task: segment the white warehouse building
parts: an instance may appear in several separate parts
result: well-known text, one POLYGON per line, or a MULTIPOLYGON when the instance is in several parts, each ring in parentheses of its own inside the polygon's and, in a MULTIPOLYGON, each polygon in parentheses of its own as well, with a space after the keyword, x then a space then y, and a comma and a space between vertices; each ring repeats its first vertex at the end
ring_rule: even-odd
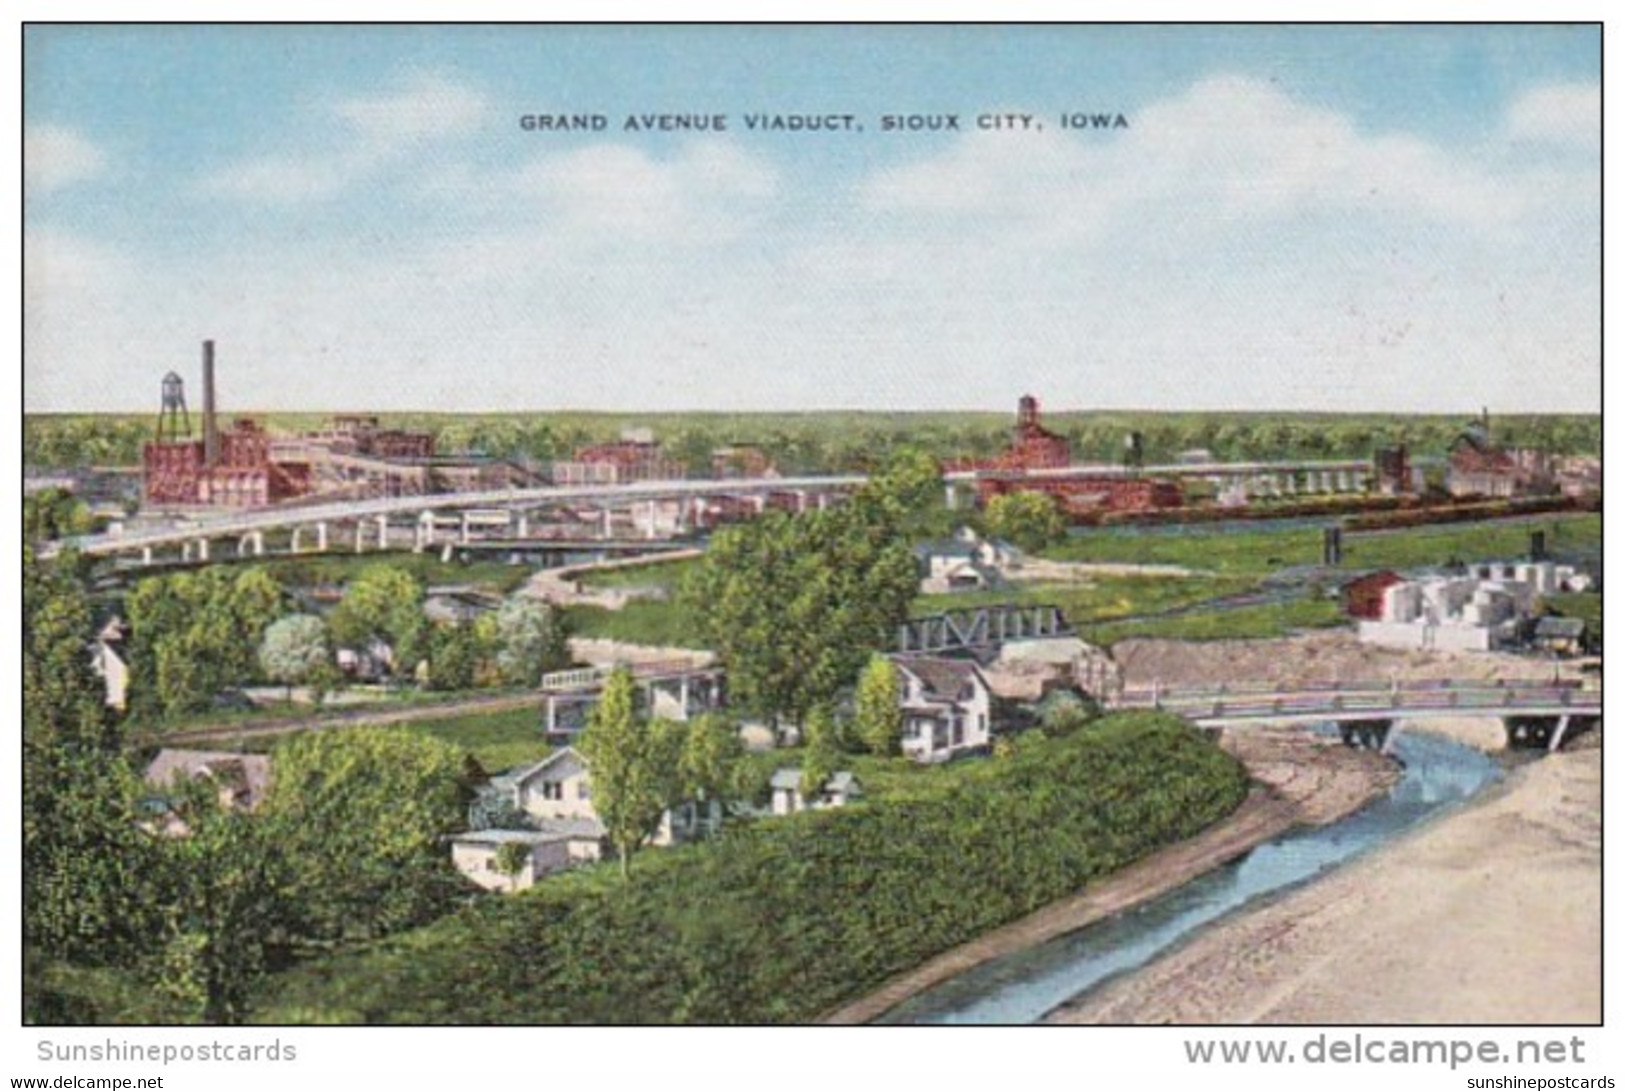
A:
POLYGON ((1383 593, 1381 619, 1359 621, 1358 638, 1365 643, 1395 647, 1490 651, 1516 641, 1520 622, 1534 615, 1540 596, 1574 587, 1577 581, 1574 568, 1543 562, 1479 564, 1472 567, 1467 575, 1412 580, 1390 586, 1383 593))

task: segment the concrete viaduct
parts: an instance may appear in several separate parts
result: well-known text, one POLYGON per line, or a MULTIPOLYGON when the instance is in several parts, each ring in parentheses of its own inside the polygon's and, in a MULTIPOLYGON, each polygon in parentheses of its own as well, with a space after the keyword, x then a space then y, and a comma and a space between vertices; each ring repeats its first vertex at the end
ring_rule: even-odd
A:
POLYGON ((138 555, 151 564, 160 551, 178 551, 181 562, 209 561, 223 543, 227 556, 259 556, 267 553, 267 534, 287 532, 290 553, 325 551, 346 546, 357 552, 408 545, 416 549, 493 537, 527 539, 530 515, 548 508, 581 503, 601 510, 607 532, 614 510, 641 511, 648 538, 655 539, 655 506, 677 504, 679 521, 698 512, 708 497, 744 498, 763 511, 772 495, 790 496, 798 509, 825 505, 829 497, 858 487, 867 480, 863 475, 813 477, 642 482, 619 485, 557 486, 345 501, 337 503, 209 514, 174 527, 80 537, 69 543, 86 556, 138 555))
MULTIPOLYGON (((726 497, 752 502, 760 512, 774 495, 793 497, 796 508, 825 504, 829 498, 861 486, 868 478, 855 474, 752 479, 651 481, 616 485, 553 486, 370 499, 231 512, 209 512, 177 526, 79 537, 70 543, 86 556, 139 556, 144 563, 154 563, 163 551, 182 563, 268 554, 267 534, 288 535, 287 553, 323 552, 336 547, 360 551, 407 546, 416 549, 487 539, 523 540, 530 537, 530 516, 547 508, 578 504, 597 508, 603 515, 602 537, 612 537, 612 513, 627 510, 649 540, 658 539, 656 508, 677 504, 676 529, 693 526, 708 499, 726 497)), ((1370 463, 1357 460, 1156 465, 1139 468, 1082 465, 1020 472, 1020 476, 1036 480, 1125 476, 1199 478, 1265 495, 1280 496, 1353 492, 1365 490, 1371 474, 1370 463)), ((986 471, 951 471, 944 476, 948 505, 956 506, 958 486, 1005 473, 986 471)))

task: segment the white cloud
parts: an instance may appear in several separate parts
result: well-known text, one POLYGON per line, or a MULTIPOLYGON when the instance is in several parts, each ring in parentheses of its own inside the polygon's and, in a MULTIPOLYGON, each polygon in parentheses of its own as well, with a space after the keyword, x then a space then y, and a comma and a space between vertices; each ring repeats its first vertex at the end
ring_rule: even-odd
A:
POLYGON ((334 114, 348 122, 353 134, 383 149, 394 151, 415 144, 469 132, 488 111, 488 105, 481 93, 436 74, 419 74, 409 79, 396 90, 377 96, 351 99, 338 103, 333 109, 334 114))
POLYGON ((659 159, 628 145, 600 145, 535 159, 500 184, 535 201, 549 216, 550 230, 574 235, 580 241, 634 237, 647 242, 676 241, 726 241, 744 232, 777 188, 777 174, 765 163, 732 144, 717 140, 701 140, 684 145, 673 157, 659 159))
POLYGON ((1089 237, 1104 226, 1155 218, 1159 211, 1190 222, 1288 216, 1304 213, 1402 213, 1439 221, 1487 225, 1517 216, 1526 195, 1517 187, 1418 138, 1402 134, 1364 135, 1336 113, 1297 102, 1264 82, 1223 75, 1201 81, 1186 92, 1137 111, 1128 131, 1071 135, 1051 130, 1013 146, 1011 137, 995 133, 970 133, 937 157, 880 173, 864 189, 865 202, 872 210, 951 214, 961 224, 970 216, 1003 217, 1053 242, 1089 237))
POLYGON ((108 286, 129 272, 131 262, 121 251, 109 245, 57 230, 27 230, 24 237, 23 264, 25 293, 47 296, 108 286))
POLYGON ((71 129, 53 125, 36 125, 27 127, 24 137, 24 164, 26 186, 36 192, 46 192, 96 177, 106 167, 106 154, 89 140, 71 129))
POLYGON ((1593 84, 1563 84, 1538 88, 1527 93, 1514 102, 1508 112, 1506 122, 1507 133, 1513 139, 1546 143, 1579 145, 1585 147, 1595 147, 1600 139, 1602 110, 1600 87, 1593 84))
POLYGON ((206 195, 290 203, 325 199, 334 196, 367 171, 371 164, 370 160, 352 155, 266 158, 241 161, 219 169, 205 176, 198 184, 198 190, 206 195))
POLYGON ((343 99, 327 106, 324 111, 337 124, 327 151, 262 157, 231 163, 204 176, 195 188, 205 195, 293 203, 328 199, 399 164, 427 146, 467 134, 488 110, 487 100, 478 91, 434 74, 417 74, 390 91, 378 95, 343 99))

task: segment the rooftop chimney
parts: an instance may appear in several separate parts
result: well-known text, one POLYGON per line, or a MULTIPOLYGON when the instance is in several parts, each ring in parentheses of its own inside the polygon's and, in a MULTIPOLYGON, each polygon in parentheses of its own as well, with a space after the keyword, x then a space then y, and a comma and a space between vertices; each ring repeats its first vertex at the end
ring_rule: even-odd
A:
POLYGON ((214 342, 206 339, 203 343, 203 372, 204 458, 205 466, 212 469, 218 464, 219 452, 219 438, 216 411, 216 393, 214 371, 214 342))

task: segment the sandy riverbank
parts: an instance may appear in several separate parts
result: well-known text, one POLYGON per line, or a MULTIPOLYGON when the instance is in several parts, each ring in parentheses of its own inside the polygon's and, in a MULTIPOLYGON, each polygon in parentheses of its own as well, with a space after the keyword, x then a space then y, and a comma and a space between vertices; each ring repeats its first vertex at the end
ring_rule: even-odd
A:
POLYGON ((1331 822, 1354 812, 1394 784, 1399 770, 1390 760, 1294 729, 1256 729, 1224 738, 1222 745, 1244 762, 1259 786, 1233 815, 1194 838, 1167 847, 1083 891, 945 953, 826 1016, 824 1022, 847 1024, 872 1021, 911 996, 977 965, 1055 938, 1154 898, 1298 826, 1331 822))
POLYGON ((1363 681, 1374 682, 1438 679, 1551 679, 1555 670, 1565 676, 1574 676, 1573 663, 1556 664, 1540 658, 1499 653, 1463 652, 1387 648, 1361 644, 1350 630, 1341 629, 1312 632, 1289 638, 1195 642, 1160 639, 1130 639, 1114 644, 1112 655, 1122 668, 1125 684, 1131 687, 1216 685, 1238 681, 1290 685, 1363 681))
MULTIPOLYGON (((1204 931, 1191 942, 1049 1017, 1062 1023, 1591 1023, 1601 1019, 1601 754, 1592 735, 1580 748, 1524 764, 1470 805, 1294 893, 1204 931)), ((1450 734, 1478 746, 1497 741, 1493 722, 1436 723, 1450 734)))

